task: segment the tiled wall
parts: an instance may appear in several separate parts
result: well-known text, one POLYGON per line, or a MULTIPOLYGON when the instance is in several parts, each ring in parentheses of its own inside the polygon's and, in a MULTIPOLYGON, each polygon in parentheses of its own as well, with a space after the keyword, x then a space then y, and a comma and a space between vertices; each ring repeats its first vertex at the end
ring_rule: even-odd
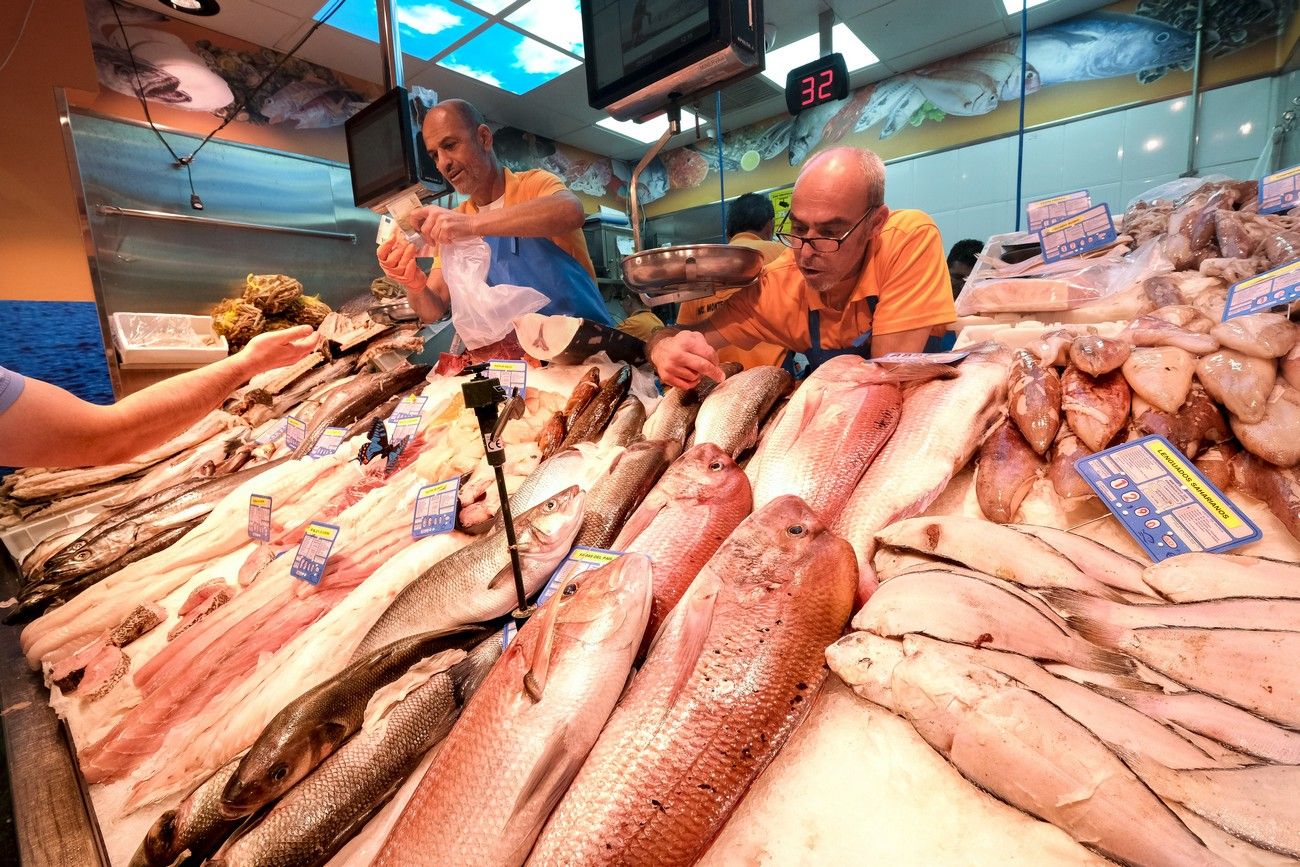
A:
MULTIPOLYGON (((1189 133, 1189 99, 1175 99, 1070 122, 1026 134, 1023 202, 1081 188, 1089 188, 1094 203, 1106 202, 1118 216, 1130 200, 1153 186, 1178 177, 1186 167, 1189 133)), ((931 214, 941 231, 946 247, 963 238, 982 239, 1015 229, 1016 136, 1012 136, 975 145, 887 164, 886 201, 892 208, 918 208, 931 214)), ((1300 82, 1294 74, 1271 79, 1259 79, 1203 93, 1197 166, 1200 174, 1220 173, 1234 177, 1250 177, 1278 116, 1279 93, 1300 94, 1300 82)), ((1300 127, 1292 136, 1300 140, 1300 127)))

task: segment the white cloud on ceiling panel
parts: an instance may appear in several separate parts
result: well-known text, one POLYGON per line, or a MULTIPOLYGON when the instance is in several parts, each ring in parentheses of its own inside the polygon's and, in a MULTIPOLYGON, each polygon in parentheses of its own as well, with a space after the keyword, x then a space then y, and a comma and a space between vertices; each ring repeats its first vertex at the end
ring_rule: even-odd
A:
POLYGON ((515 50, 516 61, 514 65, 528 73, 552 76, 564 73, 581 63, 580 62, 532 39, 524 38, 515 50))
POLYGON ((579 55, 583 54, 583 39, 581 15, 578 0, 531 0, 525 6, 508 16, 506 20, 522 29, 579 55))
POLYGON ((396 11, 397 22, 418 32, 432 35, 461 24, 463 20, 448 8, 429 4, 423 4, 406 7, 399 6, 396 11))
POLYGON ((447 69, 498 88, 502 88, 502 84, 499 78, 487 71, 478 69, 444 59, 437 64, 447 69))

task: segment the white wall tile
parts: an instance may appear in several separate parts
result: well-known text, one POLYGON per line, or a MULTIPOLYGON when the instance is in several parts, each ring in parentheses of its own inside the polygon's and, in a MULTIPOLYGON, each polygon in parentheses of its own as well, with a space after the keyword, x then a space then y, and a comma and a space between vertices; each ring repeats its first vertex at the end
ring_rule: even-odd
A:
POLYGON ((1120 180, 1124 143, 1124 112, 1115 112, 1066 124, 1061 152, 1064 168, 1063 187, 1070 189, 1084 188, 1099 184, 1112 183, 1120 180))
POLYGON ((951 248, 952 244, 964 237, 959 234, 959 212, 955 210, 947 210, 930 214, 939 230, 945 253, 951 248))
POLYGON ((1117 183, 1093 185, 1089 188, 1093 205, 1104 203, 1109 204, 1112 215, 1117 219, 1124 211, 1127 200, 1122 197, 1121 183, 1117 183))
POLYGON ((964 208, 992 203, 1014 195, 1016 156, 1015 137, 1006 137, 957 149, 959 174, 956 200, 959 206, 964 208))
MULTIPOLYGON (((1062 150, 1069 125, 1059 125, 1050 128, 1028 132, 1025 137, 1023 179, 1024 201, 1047 197, 1066 190, 1067 183, 1062 156, 1062 150)), ((1012 137, 1011 152, 1014 160, 1016 149, 1015 142, 1012 137)))
POLYGON ((1125 132, 1123 142, 1122 179, 1127 180, 1179 172, 1186 168, 1189 138, 1190 104, 1188 100, 1178 99, 1133 108, 1123 111, 1125 132))
POLYGON ((1112 203, 1112 210, 1117 216, 1119 212, 1116 208, 1122 209, 1126 207, 1127 203, 1150 190, 1169 181, 1176 179, 1178 175, 1173 172, 1168 174, 1134 180, 1127 180, 1122 182, 1119 195, 1116 203, 1112 203))
POLYGON ((1236 85, 1207 92, 1203 95, 1197 156, 1198 166, 1235 162, 1258 158, 1265 145, 1274 120, 1270 102, 1269 79, 1258 79, 1236 85))
POLYGON ((1256 176, 1255 172, 1257 161, 1253 159, 1244 160, 1200 167, 1198 172, 1202 175, 1218 174, 1240 179, 1249 179, 1256 176))
POLYGON ((1009 200, 961 209, 957 214, 956 227, 958 235, 950 240, 946 239, 949 248, 953 242, 965 238, 986 239, 991 235, 1011 231, 1015 224, 1014 204, 1009 200))
POLYGON ((897 162, 886 164, 885 201, 890 207, 897 209, 914 207, 913 203, 915 199, 914 178, 914 166, 916 159, 897 162))
POLYGON ((956 186, 960 175, 958 150, 953 150, 914 159, 914 203, 910 206, 929 212, 957 207, 957 193, 956 186))

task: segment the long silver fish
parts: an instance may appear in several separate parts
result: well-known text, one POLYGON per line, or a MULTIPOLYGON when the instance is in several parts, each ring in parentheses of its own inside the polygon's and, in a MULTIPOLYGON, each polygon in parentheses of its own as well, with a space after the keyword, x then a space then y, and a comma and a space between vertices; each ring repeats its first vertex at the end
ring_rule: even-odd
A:
POLYGON ((130 862, 129 867, 169 867, 187 858, 197 863, 216 850, 241 820, 226 818, 220 808, 222 790, 240 762, 238 757, 222 767, 188 794, 176 808, 166 811, 153 823, 130 862))
POLYGON ((729 377, 709 394, 702 403, 695 420, 694 444, 713 443, 734 459, 743 451, 757 444, 759 428, 778 399, 788 392, 792 382, 791 374, 781 368, 772 366, 758 366, 729 377))
POLYGON ((381 373, 365 374, 330 393, 313 416, 308 430, 292 457, 299 458, 309 454, 323 435, 327 427, 351 425, 393 395, 414 386, 426 377, 430 368, 424 365, 402 367, 381 373))

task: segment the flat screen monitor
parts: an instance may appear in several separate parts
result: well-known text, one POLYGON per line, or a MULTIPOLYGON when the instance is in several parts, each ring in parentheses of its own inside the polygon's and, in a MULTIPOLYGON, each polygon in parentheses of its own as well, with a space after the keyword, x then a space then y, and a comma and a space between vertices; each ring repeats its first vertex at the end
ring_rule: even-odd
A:
POLYGON ((589 100, 593 108, 608 110, 617 119, 636 119, 659 112, 673 99, 682 100, 763 70, 762 0, 581 0, 589 100))
POLYGON ((346 121, 345 132, 354 201, 358 207, 373 207, 414 186, 423 186, 436 193, 446 190, 446 185, 425 148, 421 135, 416 109, 406 89, 399 87, 388 92, 346 121))

